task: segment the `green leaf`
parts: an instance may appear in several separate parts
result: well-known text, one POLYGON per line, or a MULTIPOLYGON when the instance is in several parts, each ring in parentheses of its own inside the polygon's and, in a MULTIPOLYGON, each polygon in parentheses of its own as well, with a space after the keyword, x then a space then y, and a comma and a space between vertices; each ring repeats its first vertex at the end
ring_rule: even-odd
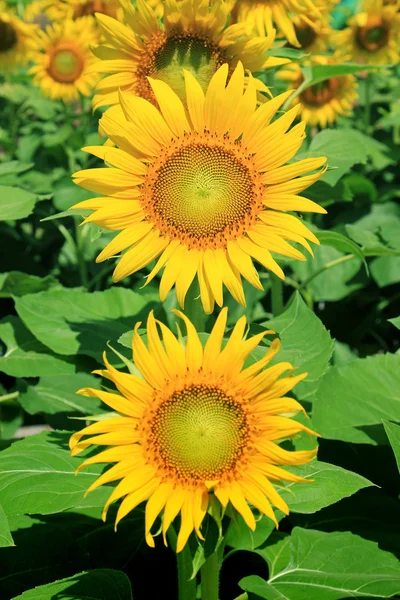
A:
POLYGON ((3 509, 0 504, 0 547, 2 548, 11 546, 15 545, 10 531, 8 521, 3 509))
POLYGON ((389 598, 400 592, 400 564, 392 554, 379 549, 378 545, 348 532, 325 533, 320 531, 303 529, 295 527, 290 537, 290 557, 285 568, 271 576, 267 582, 256 576, 246 577, 240 581, 241 588, 264 599, 282 598, 288 600, 336 600, 359 597, 389 598), (273 591, 282 596, 273 596, 273 591))
POLYGON ((360 259, 364 264, 367 270, 365 258, 362 250, 359 245, 354 242, 349 238, 338 232, 334 231, 317 231, 316 235, 322 245, 329 246, 345 254, 352 254, 360 259))
POLYGON ((100 389, 100 378, 83 373, 74 374, 53 376, 43 376, 37 385, 28 387, 25 392, 20 393, 18 400, 27 413, 34 415, 40 413, 50 415, 59 415, 62 413, 66 416, 79 414, 84 415, 98 414, 106 411, 106 407, 99 399, 78 395, 76 393, 80 388, 88 387, 100 389))
POLYGON ((55 352, 64 355, 84 354, 95 358, 100 361, 106 346, 107 341, 116 342, 121 335, 129 329, 133 329, 136 320, 140 320, 139 313, 146 308, 146 314, 149 310, 148 303, 158 300, 158 294, 153 292, 140 294, 121 287, 115 287, 106 291, 89 293, 66 289, 39 293, 16 299, 16 309, 19 315, 36 338, 55 352))
MULTIPOLYGON (((53 203, 56 209, 60 211, 67 211, 71 206, 89 198, 95 196, 95 194, 87 191, 73 183, 70 176, 68 176, 58 181, 54 188, 53 203)), ((75 213, 68 213, 70 216, 75 213)))
POLYGON ((355 290, 359 289, 363 284, 351 281, 359 271, 361 266, 360 260, 350 255, 346 255, 329 246, 319 246, 314 249, 314 257, 307 256, 307 262, 297 261, 293 262, 291 266, 304 287, 311 290, 313 301, 326 301, 333 302, 345 298, 355 290), (345 256, 350 257, 345 260, 345 256))
POLYGON ((61 145, 66 142, 73 132, 73 127, 69 124, 65 123, 60 127, 53 133, 48 133, 42 136, 42 143, 44 147, 51 148, 55 146, 61 145))
POLYGON ((43 585, 27 591, 16 597, 12 600, 53 600, 57 598, 68 600, 132 600, 132 593, 129 578, 123 572, 109 569, 98 569, 90 571, 84 572, 49 584, 43 585))
POLYGON ((286 533, 283 533, 275 531, 270 537, 267 544, 256 552, 268 563, 269 571, 269 577, 271 578, 285 569, 290 561, 291 553, 291 536, 286 533))
POLYGON ((11 220, 16 220, 25 218, 31 214, 38 199, 36 195, 19 188, 6 186, 0 186, 0 221, 11 220))
POLYGON ((400 425, 387 421, 383 420, 383 424, 387 435, 395 456, 397 465, 400 472, 400 425))
POLYGON ((393 324, 396 328, 400 330, 400 316, 395 318, 389 319, 388 320, 389 322, 393 324))
POLYGON ((377 258, 371 263, 370 268, 372 277, 380 288, 395 284, 400 283, 400 256, 382 256, 377 258))
POLYGON ((319 380, 326 371, 333 351, 333 342, 328 332, 320 320, 306 305, 297 292, 290 306, 283 314, 267 322, 266 327, 278 333, 282 343, 282 349, 277 356, 277 362, 289 361, 297 368, 297 372, 308 372, 308 378, 296 385, 295 392, 298 398, 304 399, 313 395, 319 380))
POLYGON ((346 64, 304 66, 302 68, 304 79, 302 83, 291 98, 294 98, 300 94, 306 89, 332 77, 339 77, 339 76, 355 74, 365 70, 374 70, 378 68, 377 66, 348 63, 346 64))
POLYGON ((348 129, 345 132, 341 129, 325 129, 317 134, 312 140, 307 152, 297 155, 295 159, 301 159, 307 157, 327 156, 329 169, 320 180, 334 187, 342 176, 350 171, 355 164, 366 164, 368 159, 372 157, 376 151, 376 147, 369 137, 356 130, 348 129), (345 145, 343 142, 345 135, 345 145))
POLYGON ((110 489, 106 487, 92 491, 85 500, 83 495, 87 489, 99 475, 101 471, 97 466, 92 466, 75 476, 75 470, 82 462, 82 458, 71 457, 68 447, 68 441, 70 434, 65 432, 44 432, 14 443, 7 449, 0 453, 0 501, 7 516, 23 514, 50 514, 60 512, 72 508, 77 508, 103 506, 110 494, 110 489))
POLYGON ((31 168, 34 163, 23 163, 19 161, 10 161, 0 164, 0 177, 6 175, 19 173, 27 170, 31 168))
POLYGON ((382 419, 391 419, 399 413, 400 363, 400 355, 386 354, 355 360, 347 365, 331 367, 321 381, 313 406, 313 424, 317 431, 325 438, 358 443, 384 443, 382 419))
POLYGON ((11 315, 0 322, 0 339, 5 344, 6 348, 4 355, 0 357, 0 371, 15 377, 37 377, 44 375, 57 374, 57 375, 73 373, 75 370, 75 366, 60 357, 56 356, 51 352, 40 342, 33 336, 18 317, 11 315))
POLYGON ((0 273, 0 297, 22 296, 26 294, 43 291, 60 286, 56 279, 49 275, 43 278, 18 271, 10 271, 12 272, 0 273))
POLYGON ((289 471, 304 478, 312 481, 309 483, 293 483, 285 484, 285 488, 280 490, 280 494, 287 503, 291 512, 307 514, 311 514, 344 498, 352 495, 361 489, 373 485, 372 483, 360 475, 342 468, 338 466, 318 461, 314 461, 308 464, 294 468, 288 468, 289 471))
POLYGON ((400 254, 398 250, 390 248, 390 247, 382 242, 382 237, 371 231, 366 230, 358 225, 346 225, 345 227, 346 231, 351 238, 361 245, 364 256, 395 256, 400 254))
MULTIPOLYGON (((251 530, 240 515, 237 515, 236 520, 232 520, 229 526, 229 528, 225 537, 225 543, 232 548, 239 550, 253 550, 263 544, 275 529, 275 525, 272 520, 267 517, 263 516, 256 522, 256 527, 255 532, 251 530)), ((276 511, 280 514, 281 519, 284 515, 280 511, 276 511)))
POLYGON ((12 401, 5 401, 3 396, 0 405, 0 440, 8 440, 12 438, 22 424, 24 419, 20 406, 12 401))

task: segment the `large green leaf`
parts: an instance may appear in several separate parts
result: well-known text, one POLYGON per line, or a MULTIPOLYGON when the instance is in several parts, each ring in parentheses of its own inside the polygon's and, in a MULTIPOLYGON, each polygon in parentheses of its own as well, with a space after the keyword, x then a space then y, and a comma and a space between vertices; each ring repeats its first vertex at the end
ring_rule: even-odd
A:
POLYGON ((10 315, 0 322, 0 338, 6 347, 6 351, 0 358, 0 371, 15 377, 37 377, 43 375, 57 374, 58 375, 72 373, 75 371, 75 366, 50 352, 46 347, 33 336, 18 317, 10 315))
POLYGON ((67 416, 75 414, 86 415, 97 414, 106 410, 106 406, 97 399, 79 395, 75 392, 84 387, 100 388, 100 378, 83 373, 57 376, 43 376, 37 385, 28 387, 26 391, 21 393, 18 400, 27 413, 32 414, 43 413, 49 415, 58 415, 62 413, 67 416))
POLYGON ((371 274, 377 285, 381 288, 391 285, 400 283, 400 256, 381 256, 373 261, 370 266, 371 274))
POLYGON ((35 293, 60 286, 56 279, 51 276, 47 276, 43 278, 17 271, 10 271, 12 272, 0 273, 0 297, 20 296, 31 293, 35 293))
POLYGON ((11 534, 8 522, 7 517, 1 505, 0 506, 0 547, 5 547, 14 546, 14 542, 11 534))
POLYGON ((130 582, 128 577, 122 572, 109 569, 98 569, 91 571, 83 572, 68 578, 48 584, 37 587, 27 591, 12 600, 53 600, 56 598, 67 600, 132 600, 132 595, 130 582))
POLYGON ((16 220, 24 218, 30 215, 38 198, 33 194, 22 189, 8 186, 0 186, 0 221, 9 220, 16 220))
POLYGON ((352 254, 357 257, 365 263, 365 259, 362 250, 359 245, 349 238, 340 233, 336 231, 317 231, 316 234, 318 238, 322 245, 329 246, 337 250, 346 254, 352 254))
MULTIPOLYGON (((379 549, 378 545, 348 532, 325 533, 320 531, 309 530, 295 527, 290 537, 290 556, 285 549, 287 542, 280 539, 276 542, 285 553, 287 561, 286 567, 272 575, 267 582, 257 576, 247 577, 241 580, 240 585, 243 589, 267 600, 282 598, 288 600, 337 600, 358 597, 389 598, 400 592, 400 564, 392 554, 379 549)), ((283 566, 281 561, 278 566, 283 566)))
POLYGON ((332 247, 322 245, 314 249, 314 257, 307 256, 307 262, 297 261, 292 263, 292 267, 302 284, 310 290, 314 301, 327 301, 332 302, 340 300, 346 297, 354 291, 360 288, 362 284, 351 281, 360 270, 361 262, 358 258, 354 258, 348 254, 346 255, 332 247))
POLYGON ((383 421, 384 427, 389 440, 393 450, 399 470, 400 472, 400 425, 395 424, 388 421, 383 421))
POLYGON ((296 386, 295 393, 299 398, 304 399, 313 395, 319 380, 326 371, 333 351, 333 342, 328 332, 320 320, 306 305, 297 292, 291 304, 284 313, 268 322, 267 327, 277 332, 282 342, 282 348, 277 357, 278 362, 288 361, 298 368, 298 372, 308 371, 308 377, 296 386))
POLYGON ((372 483, 360 475, 342 468, 338 466, 318 461, 314 461, 306 465, 288 469, 294 473, 301 476, 310 481, 310 483, 290 483, 285 485, 285 489, 280 490, 280 494, 288 504, 291 512, 309 514, 317 511, 355 493, 361 489, 373 485, 372 483))
POLYGON ((140 294, 124 288, 116 287, 103 292, 88 293, 72 290, 60 290, 44 292, 16 299, 16 309, 19 315, 36 338, 55 352, 64 355, 85 354, 100 360, 103 352, 106 348, 107 341, 116 342, 121 335, 134 326, 136 319, 140 319, 139 314, 149 302, 156 300, 158 296, 153 292, 140 294))
POLYGON ((355 360, 344 366, 331 367, 322 380, 316 394, 316 398, 313 407, 313 423, 319 433, 325 438, 362 443, 376 443, 383 440, 381 419, 392 419, 399 414, 400 360, 400 355, 386 354, 355 360))
POLYGON ((79 476, 75 476, 75 470, 82 462, 82 458, 71 458, 67 445, 69 434, 60 432, 44 432, 15 443, 7 449, 0 453, 0 501, 7 516, 22 514, 52 514, 72 508, 96 506, 103 506, 110 492, 107 488, 101 488, 91 492, 85 500, 84 493, 102 470, 93 466, 81 472, 79 476))
POLYGON ((331 169, 326 172, 321 180, 330 185, 335 186, 341 177, 350 171, 355 164, 366 164, 368 159, 372 159, 377 150, 376 141, 356 130, 348 129, 345 132, 341 129, 325 129, 317 134, 312 140, 307 152, 297 155, 297 159, 307 157, 327 156, 328 165, 331 169))

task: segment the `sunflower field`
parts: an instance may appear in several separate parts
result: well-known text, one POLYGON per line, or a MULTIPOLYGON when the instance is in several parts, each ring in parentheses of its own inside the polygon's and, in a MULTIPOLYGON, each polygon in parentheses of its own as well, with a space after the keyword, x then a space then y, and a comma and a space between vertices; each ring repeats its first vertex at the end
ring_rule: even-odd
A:
POLYGON ((400 0, 0 0, 0 600, 332 600, 400 598, 400 174, 400 0))

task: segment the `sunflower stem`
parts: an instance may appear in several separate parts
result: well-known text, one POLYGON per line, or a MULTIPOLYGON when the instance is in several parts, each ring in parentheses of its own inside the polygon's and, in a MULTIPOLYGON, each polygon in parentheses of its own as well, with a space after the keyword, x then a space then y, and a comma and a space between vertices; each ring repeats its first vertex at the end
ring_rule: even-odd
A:
POLYGON ((185 301, 185 305, 184 314, 188 317, 195 327, 198 332, 205 332, 205 327, 207 316, 204 311, 201 300, 200 295, 200 289, 198 281, 194 281, 191 285, 187 293, 185 301))
POLYGON ((271 286, 271 306, 272 312, 274 317, 278 316, 282 313, 284 309, 283 292, 283 281, 274 274, 272 273, 270 274, 271 286))
POLYGON ((365 94, 364 98, 365 106, 365 121, 366 133, 369 133, 370 129, 371 119, 371 75, 372 74, 368 73, 365 79, 365 94))
POLYGON ((88 289, 89 285, 87 269, 84 254, 84 240, 82 235, 82 231, 79 225, 77 220, 75 220, 76 249, 76 257, 79 269, 81 284, 84 288, 88 289))
POLYGON ((212 553, 201 568, 201 600, 219 600, 219 576, 221 564, 218 549, 213 554, 212 553))
MULTIPOLYGON (((178 582, 178 600, 196 600, 196 593, 197 589, 196 578, 191 579, 193 570, 193 565, 192 556, 189 543, 187 543, 180 553, 176 554, 177 560, 178 582)), ((177 537, 176 532, 172 524, 167 531, 168 540, 173 549, 176 549, 177 537)))

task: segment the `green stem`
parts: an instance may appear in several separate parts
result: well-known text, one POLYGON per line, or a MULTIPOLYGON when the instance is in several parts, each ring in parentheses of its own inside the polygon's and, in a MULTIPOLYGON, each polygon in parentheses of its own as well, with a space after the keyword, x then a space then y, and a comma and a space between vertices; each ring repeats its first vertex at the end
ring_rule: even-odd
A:
POLYGON ((87 289, 89 285, 87 270, 86 264, 84 256, 84 240, 82 235, 82 231, 78 223, 78 220, 75 220, 75 225, 76 247, 76 256, 78 264, 81 282, 82 286, 87 289))
POLYGON ((201 574, 201 600, 219 600, 219 575, 221 563, 220 562, 218 549, 210 556, 202 567, 200 572, 201 574))
POLYGON ((248 595, 245 591, 244 593, 238 596, 235 600, 248 600, 248 595))
POLYGON ((270 276, 271 284, 271 307, 274 318, 279 315, 283 312, 284 308, 283 295, 283 281, 274 274, 272 272, 270 276))
MULTIPOLYGON (((192 562, 192 557, 189 544, 188 542, 180 553, 176 554, 177 560, 178 582, 178 600, 196 600, 196 596, 197 586, 195 578, 191 579, 193 569, 192 562)), ((168 528, 168 540, 172 548, 176 549, 177 536, 176 532, 172 525, 168 528)))
POLYGON ((307 287, 311 281, 325 271, 333 267, 353 259, 357 257, 353 254, 349 254, 338 258, 325 264, 321 268, 316 271, 305 280, 302 283, 298 288, 299 292, 300 291, 307 287))
POLYGON ((17 391, 12 393, 11 393, 0 396, 0 403, 5 402, 16 399, 19 397, 19 392, 17 391))
POLYGON ((198 332, 205 332, 205 325, 207 320, 207 316, 204 311, 201 300, 200 296, 200 292, 199 283, 195 280, 191 285, 187 293, 185 301, 185 307, 184 311, 186 315, 190 320, 193 324, 198 332))
POLYGON ((371 75, 372 74, 368 73, 365 79, 365 95, 364 99, 365 105, 365 124, 366 132, 369 133, 371 121, 371 75))

